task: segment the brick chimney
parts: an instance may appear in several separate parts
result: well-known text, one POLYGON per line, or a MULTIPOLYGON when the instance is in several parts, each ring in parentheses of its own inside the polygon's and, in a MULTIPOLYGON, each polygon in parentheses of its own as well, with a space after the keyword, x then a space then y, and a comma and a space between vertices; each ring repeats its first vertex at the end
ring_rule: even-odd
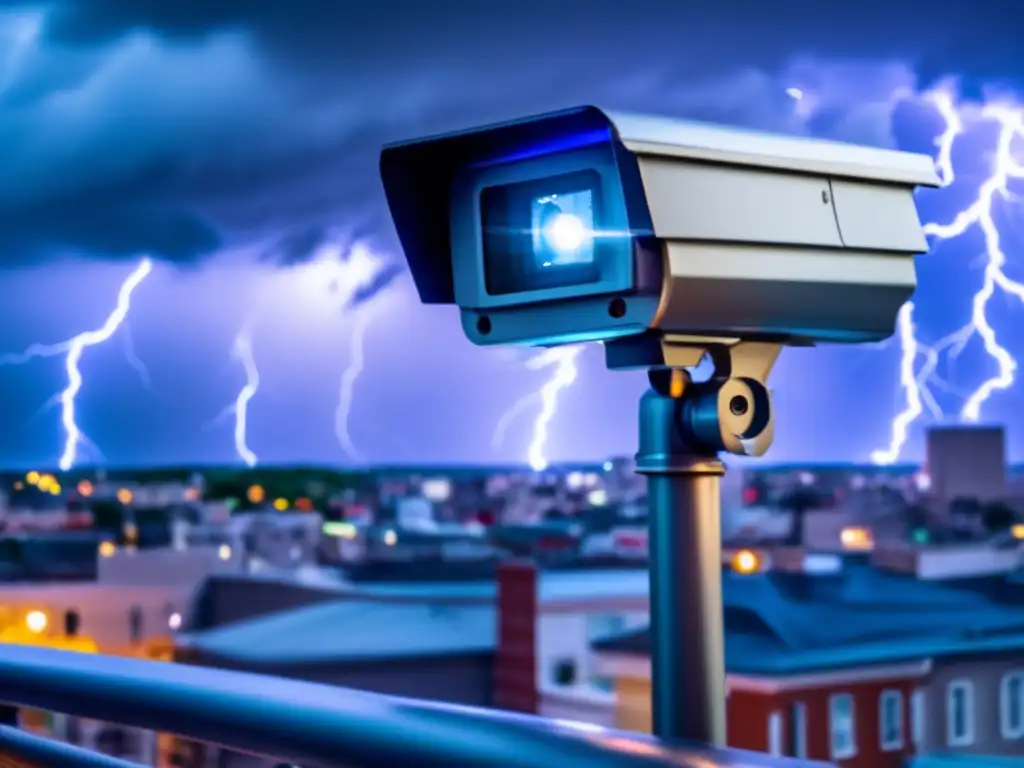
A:
POLYGON ((498 640, 494 671, 494 706, 506 710, 534 714, 538 712, 536 627, 537 623, 537 569, 531 562, 515 561, 503 563, 498 570, 497 611, 498 640))

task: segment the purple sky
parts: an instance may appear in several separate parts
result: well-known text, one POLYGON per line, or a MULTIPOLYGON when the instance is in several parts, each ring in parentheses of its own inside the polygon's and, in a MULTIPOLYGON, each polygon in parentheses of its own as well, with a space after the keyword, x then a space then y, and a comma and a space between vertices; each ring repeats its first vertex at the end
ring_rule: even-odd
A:
MULTIPOLYGON (((235 335, 248 323, 262 384, 250 407, 249 444, 263 462, 348 462, 335 434, 335 409, 358 312, 370 323, 364 372, 356 388, 350 435, 364 460, 376 462, 506 462, 524 459, 534 413, 527 412, 497 449, 490 439, 502 412, 547 376, 523 366, 528 353, 477 349, 463 339, 453 310, 422 307, 405 275, 363 305, 349 310, 314 253, 364 241, 384 264, 400 261, 375 168, 381 142, 583 102, 931 152, 942 126, 935 113, 912 94, 958 74, 966 100, 1013 91, 1024 78, 1020 47, 1005 28, 956 8, 927 19, 913 0, 859 3, 807 12, 805 2, 674 4, 640 1, 585 14, 582 3, 475 3, 384 3, 375 11, 315 3, 74 0, 62 3, 0 2, 0 262, 1 352, 17 352, 33 342, 56 342, 100 325, 114 305, 118 285, 144 253, 158 260, 154 272, 137 291, 125 332, 83 355, 79 422, 110 464, 235 461, 231 419, 210 424, 244 384, 243 367, 229 356, 235 335), (149 390, 126 359, 126 339, 150 373, 149 390), (796 87, 807 95, 797 102, 785 90, 796 87)), ((770 460, 862 460, 888 442, 888 422, 900 405, 897 348, 788 350, 773 377, 779 419, 770 460)), ((561 403, 547 448, 551 458, 594 459, 633 451, 635 409, 643 378, 605 371, 597 348, 583 352, 580 377, 561 403)), ((63 442, 59 410, 37 411, 66 384, 61 357, 2 370, 0 462, 22 466, 56 462, 63 442)), ((925 338, 936 339, 967 321, 982 245, 977 236, 948 244, 921 262, 918 304, 925 338)), ((974 124, 957 152, 958 186, 920 197, 925 218, 943 220, 967 200, 990 162, 993 132, 974 124)), ((955 414, 963 393, 994 370, 975 341, 948 375, 957 391, 940 394, 943 406, 955 414)), ((1014 390, 994 398, 982 418, 1010 422, 1014 454, 1024 455, 1024 429, 1013 429, 1021 398, 1014 390)), ((1023 352, 1019 308, 999 298, 993 305, 1011 351, 1023 352)), ((1020 213, 1006 209, 1010 271, 1021 244, 1020 213)), ((916 430, 906 455, 920 457, 920 431, 916 430)))

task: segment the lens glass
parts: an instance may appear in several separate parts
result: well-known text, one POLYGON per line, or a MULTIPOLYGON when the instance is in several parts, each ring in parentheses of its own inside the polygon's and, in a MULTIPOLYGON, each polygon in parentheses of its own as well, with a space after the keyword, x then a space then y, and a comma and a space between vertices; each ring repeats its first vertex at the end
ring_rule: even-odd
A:
POLYGON ((602 246, 598 234, 600 219, 600 175, 592 171, 583 171, 541 180, 489 187, 482 191, 480 200, 485 280, 488 294, 499 295, 582 285, 598 281, 601 277, 602 246))

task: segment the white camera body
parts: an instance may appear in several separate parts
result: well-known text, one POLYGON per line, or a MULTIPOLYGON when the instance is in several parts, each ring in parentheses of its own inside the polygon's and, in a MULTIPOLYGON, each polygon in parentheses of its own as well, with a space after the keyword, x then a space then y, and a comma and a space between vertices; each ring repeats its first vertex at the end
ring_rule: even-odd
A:
POLYGON ((619 339, 639 334, 749 340, 786 344, 877 341, 891 336, 899 309, 913 293, 916 284, 914 257, 928 249, 913 197, 916 187, 940 185, 932 159, 923 155, 579 107, 574 109, 386 147, 381 156, 382 179, 392 215, 422 301, 458 304, 466 336, 476 344, 550 345, 619 339))

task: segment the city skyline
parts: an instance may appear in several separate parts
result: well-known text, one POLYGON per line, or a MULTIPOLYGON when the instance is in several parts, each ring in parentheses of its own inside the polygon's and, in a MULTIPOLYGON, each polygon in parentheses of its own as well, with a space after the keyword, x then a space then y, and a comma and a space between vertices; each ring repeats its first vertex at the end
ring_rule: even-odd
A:
MULTIPOLYGON (((945 223, 969 202, 991 167, 996 138, 993 122, 981 120, 976 101, 1021 67, 1006 34, 952 13, 902 35, 909 3, 885 3, 871 33, 850 34, 849 21, 820 12, 795 23, 783 7, 738 30, 726 22, 727 11, 675 10, 650 2, 628 20, 607 9, 589 18, 588 36, 572 42, 530 23, 530 3, 470 15, 449 7, 451 42, 417 33, 417 10, 385 23, 368 10, 344 22, 316 17, 326 34, 313 36, 306 19, 276 19, 272 4, 254 3, 240 16, 185 6, 173 19, 89 1, 42 11, 36 3, 14 2, 0 15, 0 80, 0 162, 13 171, 0 179, 0 295, 9 319, 0 333, 0 354, 16 355, 36 343, 54 345, 101 326, 115 308, 118 288, 145 255, 153 269, 137 287, 124 326, 105 343, 83 350, 76 422, 101 452, 82 451, 84 461, 120 465, 238 462, 233 417, 217 418, 246 385, 246 360, 231 356, 241 334, 260 375, 246 412, 249 450, 268 464, 488 464, 526 461, 536 402, 493 444, 502 414, 552 374, 527 368, 530 351, 473 349, 450 308, 420 306, 402 262, 379 190, 376 156, 382 142, 582 102, 935 153, 946 124, 938 106, 922 95, 959 74, 968 129, 953 158, 959 177, 949 189, 920 194, 923 220, 945 223), (625 23, 650 41, 674 28, 704 30, 703 41, 668 59, 655 43, 609 57, 625 23), (352 405, 348 442, 339 438, 334 412, 346 397, 352 405), (546 40, 558 50, 525 63, 524 50, 546 40), (360 75, 360 57, 375 53, 381 64, 360 75), (388 32, 367 49, 371 31, 388 32), (989 34, 985 47, 964 41, 989 34)), ((889 443, 890 421, 903 407, 898 343, 877 348, 786 350, 771 381, 777 402, 776 442, 764 464, 862 461, 889 443)), ((643 375, 605 372, 599 347, 582 352, 579 375, 560 400, 544 453, 553 460, 595 460, 634 452, 636 407, 643 375)), ((59 404, 39 415, 39 407, 67 386, 64 351, 0 371, 7 397, 1 406, 0 466, 55 466, 65 442, 59 404)), ((970 320, 971 294, 982 285, 981 238, 975 233, 921 257, 915 319, 925 340, 932 343, 970 320)), ((998 371, 975 338, 934 391, 951 420, 974 388, 998 371)), ((1024 459, 1024 438, 1010 421, 1021 397, 1013 390, 997 394, 980 413, 982 422, 1007 422, 1011 458, 1024 459)), ((993 315, 1011 353, 1021 346, 1011 322, 1018 309, 997 298, 993 315)), ((1012 223, 1005 231, 1011 278, 1024 240, 1012 223)), ((904 460, 921 460, 921 429, 915 428, 904 460)), ((571 11, 545 9, 551 20, 569 23, 571 11)))

